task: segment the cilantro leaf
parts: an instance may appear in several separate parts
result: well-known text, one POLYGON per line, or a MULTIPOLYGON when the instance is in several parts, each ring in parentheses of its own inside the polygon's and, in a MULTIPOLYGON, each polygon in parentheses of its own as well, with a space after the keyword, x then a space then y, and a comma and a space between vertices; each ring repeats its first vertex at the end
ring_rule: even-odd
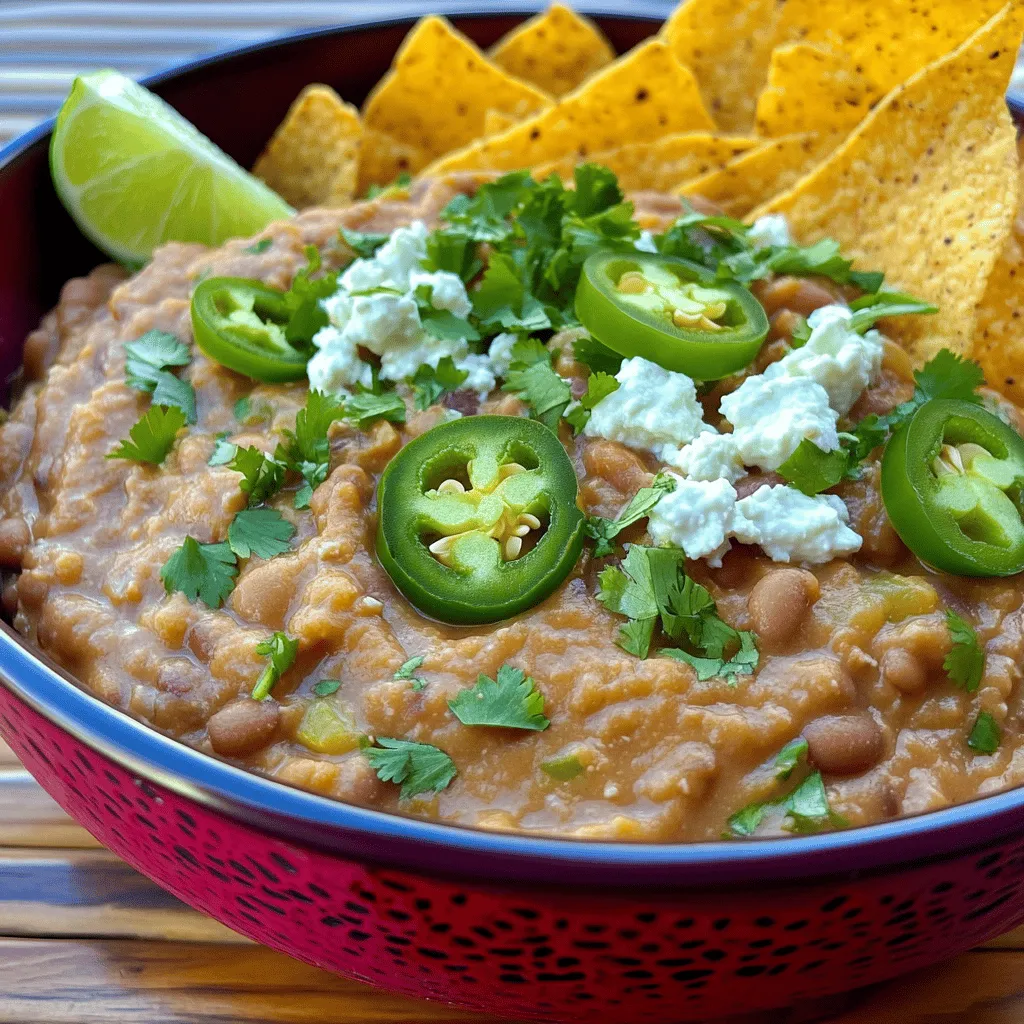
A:
POLYGON ((238 570, 236 558, 227 542, 199 544, 192 536, 187 536, 182 544, 170 557, 161 569, 160 574, 167 593, 182 592, 189 601, 202 600, 209 608, 219 608, 233 588, 238 570))
POLYGON ((977 402, 976 389, 985 384, 984 373, 979 364, 954 353, 947 349, 942 349, 922 367, 913 372, 917 388, 925 400, 937 398, 954 399, 977 402))
POLYGON ((213 451, 207 461, 207 464, 213 466, 225 465, 231 462, 234 458, 238 450, 238 446, 230 441, 226 440, 227 432, 215 436, 215 442, 213 451))
POLYGON ((427 364, 421 365, 411 381, 415 394, 415 409, 422 411, 439 402, 445 395, 455 391, 464 383, 468 376, 468 371, 456 368, 452 356, 444 356, 435 368, 427 364))
POLYGON ((195 392, 191 384, 166 371, 157 371, 154 375, 152 397, 153 404, 158 405, 178 408, 184 413, 187 423, 194 424, 197 420, 195 392))
POLYGON ((273 239, 269 238, 263 238, 244 248, 243 251, 248 254, 257 255, 264 253, 273 245, 273 239))
POLYGON ((491 726, 536 731, 547 729, 551 722, 544 716, 544 697, 535 687, 532 677, 527 676, 518 668, 502 664, 493 680, 482 673, 473 687, 464 689, 448 702, 451 710, 464 725, 477 726, 491 726))
POLYGON ((788 831, 805 834, 818 832, 831 827, 845 827, 848 823, 843 817, 832 810, 820 771, 813 771, 787 794, 779 799, 752 803, 743 808, 728 819, 728 836, 745 837, 752 836, 770 813, 779 811, 783 812, 783 827, 788 831))
POLYGON ((619 388, 619 383, 615 377, 603 372, 598 371, 591 374, 588 380, 587 392, 582 396, 577 406, 565 415, 566 420, 572 427, 575 433, 579 433, 586 425, 589 420, 592 409, 602 400, 607 397, 619 388))
POLYGON ((385 233, 367 233, 341 226, 339 233, 348 246, 361 258, 372 258, 376 253, 388 240, 390 236, 385 233))
POLYGON ((509 218, 513 212, 537 186, 529 172, 524 170, 507 173, 494 181, 481 185, 474 196, 458 195, 451 200, 442 212, 441 218, 450 224, 462 226, 468 235, 476 241, 501 242, 512 232, 509 218))
POLYGON ((322 260, 319 252, 315 246, 305 246, 307 264, 297 272, 290 287, 283 295, 284 303, 289 315, 284 330, 286 340, 291 343, 300 342, 311 344, 314 335, 329 322, 327 314, 321 306, 321 300, 330 296, 337 290, 338 271, 328 271, 321 273, 319 277, 313 277, 321 271, 322 260))
POLYGON ((850 452, 844 447, 826 453, 809 439, 804 438, 793 453, 778 469, 779 474, 788 482, 806 495, 815 495, 836 485, 846 477, 850 468, 850 452))
POLYGON ((179 367, 187 364, 191 357, 188 347, 175 336, 163 331, 152 329, 134 341, 125 343, 126 358, 125 373, 128 386, 151 394, 155 405, 174 407, 181 410, 190 424, 196 422, 196 407, 195 394, 191 384, 168 371, 168 367, 179 367))
POLYGON ((117 448, 110 452, 106 457, 112 459, 124 459, 160 465, 173 447, 178 431, 185 426, 186 414, 176 407, 166 407, 153 405, 129 431, 129 440, 122 440, 117 448))
POLYGON ((585 535, 595 540, 594 557, 604 557, 615 553, 615 545, 611 542, 624 529, 647 516, 664 495, 675 491, 676 481, 671 475, 659 472, 655 477, 650 486, 639 489, 614 520, 596 516, 589 516, 584 528, 585 535))
POLYGON ((287 521, 275 508, 248 508, 238 512, 230 524, 228 532, 228 543, 233 553, 240 558, 247 558, 254 555, 264 559, 269 559, 290 549, 290 541, 296 532, 294 525, 287 521))
POLYGON ((405 661, 394 674, 393 679, 396 681, 409 680, 414 691, 422 690, 426 685, 426 679, 415 674, 416 670, 420 668, 425 660, 425 656, 415 656, 405 661))
POLYGON ((370 391, 362 391, 349 397, 344 404, 344 417, 354 422, 360 429, 364 429, 377 420, 383 419, 393 422, 404 423, 406 418, 406 407, 401 397, 394 390, 377 394, 370 391))
POLYGON ((759 662, 759 653, 752 633, 748 631, 737 631, 740 642, 740 649, 728 660, 718 657, 704 657, 691 654, 683 649, 663 649, 660 653, 676 660, 688 663, 696 670, 699 682, 715 678, 723 678, 732 686, 736 685, 738 675, 751 675, 759 662))
POLYGON ((803 736, 799 736, 789 742, 779 751, 774 761, 775 775, 777 779, 787 780, 795 769, 806 762, 809 749, 807 740, 803 736))
POLYGON ((422 265, 427 272, 446 271, 456 274, 465 282, 471 281, 480 271, 484 265, 477 255, 477 242, 464 232, 450 229, 439 229, 431 233, 426 242, 427 256, 422 265))
POLYGON ((313 691, 314 695, 321 697, 329 696, 335 693, 340 688, 341 684, 339 680, 322 680, 313 687, 313 691))
POLYGON ((274 408, 267 400, 259 398, 254 398, 250 395, 238 399, 233 406, 233 416, 241 424, 251 426, 270 421, 274 415, 274 408))
POLYGON ((878 292, 874 294, 865 295, 849 304, 854 313, 849 322, 850 329, 863 334, 881 318, 915 314, 933 314, 938 312, 938 307, 903 293, 889 292, 878 292))
POLYGON ((576 167, 574 173, 574 187, 569 198, 573 212, 581 217, 587 217, 604 211, 621 203, 624 198, 615 174, 607 167, 596 164, 583 164, 576 167))
POLYGON ((273 687, 294 662, 298 649, 298 640, 289 637, 281 631, 275 631, 271 637, 257 644, 256 653, 261 656, 268 657, 269 661, 259 677, 251 693, 253 700, 264 700, 268 698, 273 687))
POLYGON ((549 355, 547 360, 539 360, 522 369, 509 369, 502 390, 516 394, 530 407, 532 418, 539 420, 555 432, 561 417, 572 398, 569 382, 556 373, 551 364, 549 355))
POLYGON ((308 394, 305 405, 297 414, 294 431, 284 430, 285 441, 277 446, 274 458, 289 469, 300 474, 306 483, 295 496, 295 508, 307 507, 313 492, 326 478, 329 465, 330 449, 327 435, 331 424, 345 415, 345 404, 332 396, 314 390, 308 394))
MULTIPOLYGON (((597 598, 608 610, 634 620, 655 620, 659 614, 659 609, 655 596, 648 553, 651 549, 635 544, 630 546, 620 567, 608 566, 598 575, 599 587, 597 598)), ((680 550, 679 559, 681 565, 683 556, 680 550)))
POLYGON ((573 342, 573 355, 575 360, 586 365, 594 372, 602 372, 613 376, 620 370, 623 357, 589 335, 577 338, 573 342))
POLYGON ((577 756, 571 754, 540 763, 541 770, 557 781, 571 781, 585 772, 585 768, 577 756))
POLYGON ((484 327, 523 331, 543 330, 553 325, 540 302, 527 288, 520 276, 512 256, 501 251, 492 254, 478 287, 470 295, 474 313, 484 327))
POLYGON ((363 197, 367 200, 383 197, 399 197, 407 191, 412 179, 410 173, 404 171, 399 173, 393 181, 385 185, 371 184, 363 197))
POLYGON ((949 634, 953 646, 943 662, 943 667, 951 681, 968 693, 976 692, 980 684, 985 664, 985 653, 972 626, 953 610, 946 610, 946 617, 949 634))
POLYGON ((986 712, 980 712, 967 739, 967 745, 972 749, 984 754, 994 754, 998 749, 1001 742, 1001 728, 992 715, 986 712))
POLYGON ((243 448, 233 445, 234 451, 233 456, 227 464, 229 469, 239 472, 243 477, 239 485, 242 492, 247 495, 249 507, 261 504, 280 490, 284 480, 285 466, 255 446, 243 448))
POLYGON ((632 619, 620 626, 616 642, 622 649, 640 659, 646 659, 649 653, 653 637, 654 628, 657 623, 657 616, 632 619))
POLYGON ((377 737, 377 746, 364 747, 363 752, 381 781, 401 784, 400 799, 407 799, 425 792, 439 792, 448 786, 457 773, 456 765, 445 752, 434 746, 411 741, 377 737))

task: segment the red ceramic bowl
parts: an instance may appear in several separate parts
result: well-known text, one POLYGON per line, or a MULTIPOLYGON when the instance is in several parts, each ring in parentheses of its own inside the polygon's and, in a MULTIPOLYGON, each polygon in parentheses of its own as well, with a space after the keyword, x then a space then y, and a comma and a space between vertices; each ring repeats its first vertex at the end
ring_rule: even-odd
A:
MULTIPOLYGON (((169 740, 83 692, 5 627, 0 633, 0 732, 50 794, 105 845, 186 902, 252 938, 326 969, 407 994, 534 1020, 633 1024, 690 1020, 771 1008, 872 983, 949 956, 1024 921, 1024 788, 933 814, 847 832, 808 838, 659 846, 566 841, 479 832, 347 806, 262 779, 169 740)), ((227 54, 154 79, 150 84, 243 164, 251 162, 299 89, 310 81, 326 81, 357 102, 385 71, 409 21, 314 33, 227 54)), ((17 367, 24 335, 55 300, 61 282, 101 261, 64 213, 50 186, 46 156, 49 126, 43 125, 0 155, 0 369, 17 367)), ((614 43, 623 50, 658 28, 654 18, 614 16, 599 19, 614 43)), ((458 27, 486 46, 522 18, 506 14, 455 18, 458 27)))

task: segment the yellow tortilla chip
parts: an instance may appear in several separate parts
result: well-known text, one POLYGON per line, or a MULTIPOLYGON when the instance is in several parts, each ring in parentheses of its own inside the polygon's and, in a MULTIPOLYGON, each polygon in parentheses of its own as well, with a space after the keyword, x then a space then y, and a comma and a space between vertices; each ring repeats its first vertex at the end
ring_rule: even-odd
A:
POLYGON ((980 362, 991 386, 1019 405, 1024 403, 1024 167, 1020 168, 1018 206, 1011 230, 989 277, 983 297, 978 308, 973 357, 980 362))
POLYGON ((747 133, 753 126, 756 98, 766 78, 772 49, 777 39, 777 24, 782 0, 684 0, 665 23, 661 34, 678 60, 692 70, 699 84, 707 107, 718 124, 727 132, 747 133))
POLYGON ((253 167, 253 173, 295 207, 343 205, 351 201, 355 193, 363 129, 358 111, 325 85, 311 85, 302 90, 253 167))
POLYGON ((508 114, 498 110, 490 109, 486 111, 484 119, 484 130, 483 134, 487 136, 501 133, 512 127, 522 119, 514 115, 508 114))
POLYGON ((608 41, 593 23, 563 5, 555 3, 545 12, 530 19, 498 41, 489 52, 491 60, 510 74, 531 83, 555 97, 559 97, 575 89, 594 73, 614 60, 615 53, 608 41))
POLYGON ((757 134, 771 138, 810 132, 848 132, 863 118, 883 92, 847 54, 822 45, 803 43, 794 43, 776 48, 772 53, 767 84, 757 99, 755 123, 757 134))
POLYGON ((682 132, 714 130, 714 125, 704 106, 694 76, 675 59, 665 44, 653 39, 642 44, 601 71, 553 107, 492 138, 483 139, 428 166, 427 173, 441 173, 466 169, 508 170, 529 167, 567 156, 581 157, 620 146, 624 138, 639 143, 682 132))
MULTIPOLYGON (((673 191, 679 184, 723 167, 736 156, 760 144, 758 139, 698 132, 668 136, 651 142, 624 145, 614 149, 591 154, 586 160, 609 167, 617 175, 621 189, 629 191, 649 189, 667 192, 673 191)), ((574 168, 580 162, 574 155, 536 167, 534 176, 542 178, 554 173, 565 179, 572 177, 574 168)))
POLYGON ((393 183, 401 174, 410 174, 418 167, 429 161, 429 157, 423 151, 395 139, 381 132, 365 129, 359 163, 358 181, 356 195, 363 196, 371 185, 387 185, 393 183))
POLYGON ((786 189, 801 178, 836 142, 837 137, 803 133, 769 140, 734 159, 721 168, 689 181, 679 191, 679 195, 704 197, 714 203, 730 216, 741 218, 757 205, 786 189))
POLYGON ((551 106, 550 98, 532 85, 514 78, 488 60, 470 40, 453 29, 445 19, 432 15, 421 20, 406 38, 396 56, 391 70, 372 91, 362 109, 366 128, 403 146, 408 167, 400 168, 414 173, 430 160, 483 136, 485 116, 489 108, 522 118, 551 106))
POLYGON ((941 310, 937 316, 900 318, 888 327, 916 358, 923 360, 945 346, 962 353, 971 350, 977 305, 1009 231, 1017 200, 1016 134, 1003 98, 1024 28, 1024 7, 1015 0, 954 52, 936 61, 889 94, 830 157, 791 189, 751 214, 785 213, 794 236, 805 243, 831 236, 864 268, 885 270, 888 285, 933 302, 941 310))

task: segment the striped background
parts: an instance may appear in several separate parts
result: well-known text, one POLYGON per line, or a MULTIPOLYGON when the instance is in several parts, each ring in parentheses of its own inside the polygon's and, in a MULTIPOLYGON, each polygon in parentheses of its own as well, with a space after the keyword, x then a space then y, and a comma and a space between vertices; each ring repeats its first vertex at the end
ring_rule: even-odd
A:
MULTIPOLYGON (((433 4, 429 0, 161 0, 0 0, 0 144, 55 112, 77 72, 111 66, 138 77, 242 43, 249 43, 290 32, 372 18, 414 14, 439 5, 445 9, 522 8, 542 5, 543 0, 466 0, 433 4)), ((600 0, 580 4, 589 10, 630 11, 634 0, 600 0)), ((675 4, 670 0, 645 0, 644 6, 668 12, 675 4)), ((1020 91, 1024 94, 1024 69, 1018 69, 1020 91)))

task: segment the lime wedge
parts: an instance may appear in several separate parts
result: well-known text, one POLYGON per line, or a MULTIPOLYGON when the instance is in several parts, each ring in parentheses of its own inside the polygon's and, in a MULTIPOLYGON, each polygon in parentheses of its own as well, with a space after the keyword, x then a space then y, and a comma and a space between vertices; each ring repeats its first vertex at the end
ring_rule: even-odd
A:
POLYGON ((270 221, 289 216, 293 211, 277 194, 244 170, 164 101, 116 71, 104 70, 77 77, 58 115, 50 146, 51 175, 59 197, 84 234, 114 259, 130 265, 146 263, 156 246, 171 240, 219 245, 230 237, 247 236, 262 230, 270 221))

